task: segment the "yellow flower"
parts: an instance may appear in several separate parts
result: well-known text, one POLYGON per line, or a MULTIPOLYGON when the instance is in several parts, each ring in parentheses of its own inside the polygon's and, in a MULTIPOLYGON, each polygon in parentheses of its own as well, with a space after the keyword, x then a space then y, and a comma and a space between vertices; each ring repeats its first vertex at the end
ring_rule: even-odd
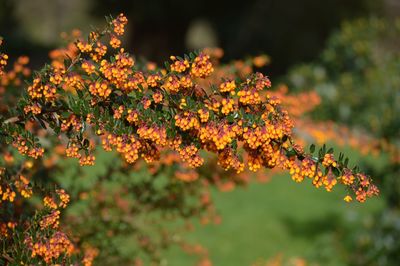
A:
POLYGON ((352 197, 349 195, 348 195, 344 197, 344 201, 349 202, 353 201, 352 200, 352 197))

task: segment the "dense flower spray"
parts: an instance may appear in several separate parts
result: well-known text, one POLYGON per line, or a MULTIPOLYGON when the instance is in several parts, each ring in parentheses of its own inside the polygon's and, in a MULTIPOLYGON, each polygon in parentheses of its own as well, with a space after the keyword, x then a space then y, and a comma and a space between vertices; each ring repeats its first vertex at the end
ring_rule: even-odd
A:
MULTIPOLYGON (((307 154, 294 143, 292 135, 293 122, 279 100, 267 92, 271 84, 269 78, 260 73, 251 74, 242 79, 228 80, 210 84, 205 88, 201 80, 210 76, 214 69, 209 55, 202 53, 181 57, 173 56, 164 69, 150 71, 135 67, 135 59, 118 45, 111 53, 110 59, 106 59, 107 49, 101 40, 108 37, 112 40, 123 34, 127 19, 121 14, 102 31, 91 33, 87 42, 79 39, 76 43, 77 51, 70 61, 45 69, 37 75, 27 90, 27 96, 19 103, 23 110, 17 117, 19 123, 35 120, 60 133, 64 132, 68 139, 67 156, 78 158, 81 165, 93 165, 96 159, 92 154, 97 142, 101 142, 107 150, 114 149, 129 163, 135 163, 140 157, 149 162, 159 159, 162 149, 171 149, 180 154, 182 160, 193 167, 200 167, 204 161, 199 151, 206 150, 218 155, 220 165, 227 169, 233 168, 240 173, 245 167, 255 172, 262 167, 288 169, 296 182, 302 181, 306 177, 312 179, 315 186, 324 186, 329 192, 338 182, 348 186, 360 202, 365 200, 361 195, 371 196, 377 194, 377 188, 370 182, 364 182, 362 176, 369 180, 366 176, 349 169, 343 159, 335 160, 332 150, 321 149, 317 155, 307 154), (342 177, 351 171, 356 178, 351 183, 342 177), (94 128, 100 137, 92 137, 87 133, 94 128), (80 81, 71 83, 71 77, 80 81)), ((40 157, 44 151, 36 141, 24 132, 18 135, 19 125, 5 122, 7 126, 3 129, 20 153, 35 158, 40 157)))

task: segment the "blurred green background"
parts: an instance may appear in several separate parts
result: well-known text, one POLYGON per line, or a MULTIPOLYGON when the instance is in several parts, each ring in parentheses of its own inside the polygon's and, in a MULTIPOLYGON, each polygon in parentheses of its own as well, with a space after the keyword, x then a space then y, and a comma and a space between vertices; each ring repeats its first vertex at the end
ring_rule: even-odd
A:
MULTIPOLYGON (((207 46, 217 46, 224 49, 226 62, 250 55, 267 54, 272 58, 271 64, 262 69, 275 83, 286 82, 292 92, 316 90, 322 99, 322 104, 310 115, 314 120, 330 120, 357 129, 394 146, 396 150, 382 153, 377 157, 363 155, 345 146, 335 149, 347 151, 353 162, 375 177, 382 191, 382 196, 365 204, 348 205, 341 201, 344 191, 336 190, 331 194, 316 190, 309 185, 297 185, 287 176, 275 176, 266 184, 253 183, 245 188, 226 193, 215 191, 213 195, 217 209, 223 218, 221 224, 201 226, 196 220, 196 230, 185 235, 189 240, 200 243, 206 248, 214 265, 265 265, 266 261, 281 254, 286 259, 297 257, 303 258, 311 265, 397 265, 400 261, 400 177, 399 162, 390 158, 398 156, 400 133, 400 15, 400 2, 395 0, 279 0, 251 0, 239 2, 206 0, 197 2, 177 1, 48 0, 0 0, 0 33, 6 40, 4 50, 12 56, 24 54, 30 56, 33 69, 48 61, 48 51, 61 44, 60 32, 78 28, 88 33, 91 26, 101 25, 105 15, 123 12, 128 16, 129 22, 124 41, 130 52, 159 63, 172 54, 180 54, 207 46)), ((77 172, 58 173, 60 182, 69 192, 76 193, 85 186, 89 186, 101 181, 102 170, 87 170, 79 173, 81 179, 93 182, 79 184, 69 182, 77 172)), ((193 265, 197 259, 175 247, 163 253, 164 262, 170 265, 193 265)), ((106 243, 123 256, 130 256, 129 239, 122 237, 122 242, 106 243)), ((72 204, 72 212, 80 213, 78 202, 72 204)), ((104 165, 110 158, 103 156, 104 165)))

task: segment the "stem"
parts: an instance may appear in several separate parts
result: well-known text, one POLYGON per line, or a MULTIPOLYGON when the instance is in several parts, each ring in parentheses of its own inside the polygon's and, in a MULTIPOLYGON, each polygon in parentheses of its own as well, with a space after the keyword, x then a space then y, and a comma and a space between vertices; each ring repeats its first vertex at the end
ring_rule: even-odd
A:
POLYGON ((3 122, 4 124, 15 123, 20 121, 21 120, 19 116, 17 116, 9 118, 3 122))

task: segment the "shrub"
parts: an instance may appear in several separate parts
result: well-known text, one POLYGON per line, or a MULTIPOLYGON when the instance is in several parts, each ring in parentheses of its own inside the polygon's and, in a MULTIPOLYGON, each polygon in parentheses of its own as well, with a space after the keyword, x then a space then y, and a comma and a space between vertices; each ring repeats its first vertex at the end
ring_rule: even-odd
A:
MULTIPOLYGON (((73 227, 60 226, 60 217, 71 200, 71 196, 60 186, 63 182, 46 178, 50 171, 60 170, 55 162, 61 151, 67 157, 76 158, 81 166, 94 166, 96 161, 95 150, 100 145, 106 151, 118 154, 122 161, 103 161, 103 180, 96 180, 97 190, 88 195, 76 187, 74 200, 92 197, 97 199, 95 206, 91 206, 87 215, 98 217, 101 222, 89 226, 100 228, 98 238, 105 241, 98 245, 107 248, 112 241, 114 247, 124 242, 123 235, 132 231, 136 237, 137 249, 151 255, 154 261, 159 260, 157 250, 171 241, 162 227, 155 236, 146 232, 146 227, 159 217, 188 217, 212 211, 207 191, 208 185, 218 185, 218 180, 202 174, 200 166, 211 167, 215 154, 219 168, 239 174, 246 169, 255 172, 262 168, 279 168, 289 171, 294 181, 299 182, 309 178, 315 187, 323 187, 329 192, 339 183, 349 190, 344 200, 349 202, 355 197, 360 203, 380 192, 370 179, 356 167, 350 170, 347 159, 341 153, 338 159, 334 159, 333 150, 324 146, 315 152, 315 145, 310 145, 310 152, 305 152, 301 146, 295 143, 292 132, 293 122, 280 99, 267 90, 271 85, 269 78, 260 73, 234 72, 223 78, 211 74, 215 71, 211 56, 203 52, 191 53, 182 57, 172 56, 162 69, 152 64, 140 64, 121 47, 121 38, 128 19, 122 14, 115 18, 108 18, 105 29, 92 31, 86 40, 79 38, 64 49, 52 52, 53 62, 34 74, 23 94, 4 99, 1 121, 0 139, 3 156, 1 172, 2 258, 13 264, 58 264, 79 263, 89 266, 100 251, 85 241, 85 224, 81 224, 81 235, 74 235, 73 227), (149 173, 140 172, 144 161, 154 167, 149 173), (171 168, 176 178, 167 178, 171 168), (120 178, 118 185, 107 181, 120 178), (116 206, 111 214, 106 206, 116 206), (132 216, 142 218, 132 220, 132 216)), ((14 74, 4 73, 5 87, 20 86, 20 75, 29 76, 24 60, 14 65, 14 74)), ((131 262, 128 253, 118 254, 119 258, 112 258, 114 250, 105 251, 109 255, 111 263, 131 262)), ((2 74, 8 58, 3 53, 0 60, 2 74)), ((232 177, 233 183, 241 183, 243 179, 232 177)), ((75 214, 86 215, 75 208, 75 214)), ((67 166, 61 171, 69 171, 67 166)))

